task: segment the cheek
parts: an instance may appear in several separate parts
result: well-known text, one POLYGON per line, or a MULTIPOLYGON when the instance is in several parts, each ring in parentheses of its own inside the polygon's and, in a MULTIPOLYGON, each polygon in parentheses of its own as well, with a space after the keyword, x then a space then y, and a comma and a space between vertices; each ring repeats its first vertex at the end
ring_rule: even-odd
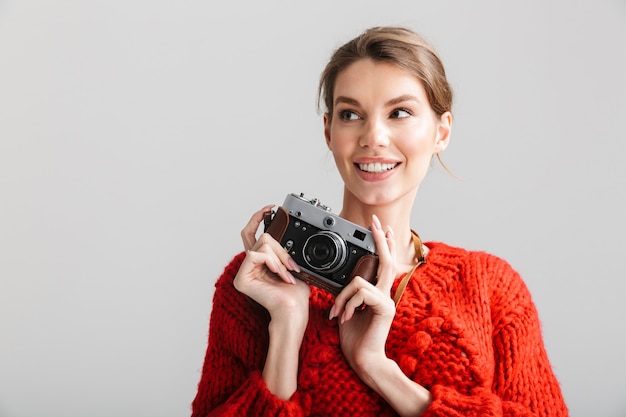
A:
POLYGON ((338 137, 332 136, 332 140, 327 143, 329 151, 331 152, 336 166, 341 170, 343 165, 345 162, 348 152, 345 145, 338 137))
POLYGON ((405 148, 407 154, 418 155, 423 155, 427 158, 430 158, 434 152, 437 136, 436 129, 432 126, 428 126, 421 124, 416 126, 412 129, 410 134, 406 135, 404 140, 402 142, 405 148))
POLYGON ((330 151, 336 156, 344 155, 350 152, 351 146, 350 138, 335 131, 331 130, 330 135, 331 140, 327 140, 327 144, 330 151))
POLYGON ((434 152, 434 148, 435 142, 433 138, 420 136, 418 137, 413 136, 408 140, 402 142, 402 146, 401 151, 407 158, 420 160, 425 159, 427 160, 431 158, 434 152))

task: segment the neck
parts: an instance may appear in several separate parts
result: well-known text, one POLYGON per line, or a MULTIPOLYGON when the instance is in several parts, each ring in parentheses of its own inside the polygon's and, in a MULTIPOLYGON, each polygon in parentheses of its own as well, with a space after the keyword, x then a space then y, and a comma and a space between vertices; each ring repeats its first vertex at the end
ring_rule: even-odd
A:
POLYGON ((407 196, 401 201, 396 201, 386 204, 364 204, 356 199, 347 192, 344 192, 343 205, 340 216, 352 222, 368 228, 372 226, 372 216, 376 215, 379 219, 385 232, 391 227, 395 236, 398 273, 406 272, 411 269, 415 262, 416 254, 411 231, 410 219, 414 196, 407 196))

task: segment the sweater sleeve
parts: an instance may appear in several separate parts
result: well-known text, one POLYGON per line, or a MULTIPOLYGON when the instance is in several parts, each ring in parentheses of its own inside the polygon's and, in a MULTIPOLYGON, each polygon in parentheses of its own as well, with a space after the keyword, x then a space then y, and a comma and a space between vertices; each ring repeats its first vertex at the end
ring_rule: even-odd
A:
POLYGON ((267 330, 268 318, 265 311, 256 306, 234 288, 233 280, 244 257, 243 252, 233 259, 217 282, 213 302, 209 328, 208 344, 197 392, 192 404, 192 417, 226 416, 295 417, 304 415, 298 402, 282 400, 269 391, 262 378, 262 369, 266 356, 268 339, 267 330))
POLYGON ((544 417, 566 417, 568 413, 558 382, 552 370, 543 342, 538 314, 529 292, 521 277, 504 260, 491 256, 486 257, 483 271, 492 271, 487 280, 489 291, 492 328, 492 340, 494 356, 494 373, 491 387, 477 387, 468 395, 463 394, 452 388, 440 385, 433 386, 431 390, 434 400, 423 417, 443 416, 544 417))

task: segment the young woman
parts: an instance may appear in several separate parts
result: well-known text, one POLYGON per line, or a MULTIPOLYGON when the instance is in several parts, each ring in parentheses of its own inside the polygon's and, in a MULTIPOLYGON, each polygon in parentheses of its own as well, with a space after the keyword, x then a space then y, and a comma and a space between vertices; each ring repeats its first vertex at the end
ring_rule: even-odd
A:
POLYGON ((336 50, 320 79, 319 99, 325 104, 324 134, 344 183, 343 206, 339 216, 371 229, 380 261, 375 285, 357 276, 336 296, 293 277, 299 267, 277 241, 265 233, 257 237, 257 229, 271 205, 256 212, 242 232, 245 251, 233 258, 216 284, 205 363, 193 406, 193 416, 566 416, 568 412, 544 348, 537 311, 522 278, 504 261, 488 253, 471 251, 433 242, 422 245, 409 222, 416 194, 433 157, 446 149, 450 139, 452 95, 440 58, 424 40, 406 28, 376 26, 336 50))

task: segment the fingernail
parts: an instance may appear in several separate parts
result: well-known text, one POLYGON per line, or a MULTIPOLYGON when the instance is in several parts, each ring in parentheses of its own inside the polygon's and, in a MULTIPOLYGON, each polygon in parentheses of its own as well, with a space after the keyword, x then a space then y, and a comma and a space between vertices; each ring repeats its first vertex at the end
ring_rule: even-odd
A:
POLYGON ((300 268, 296 262, 291 258, 288 259, 288 264, 291 269, 299 273, 300 272, 301 272, 300 268))
POLYGON ((381 230, 382 230, 382 226, 380 222, 380 221, 376 215, 374 215, 372 216, 373 220, 373 223, 376 229, 381 230))
POLYGON ((335 316, 336 305, 335 307, 334 303, 330 310, 329 316, 329 320, 332 320, 335 316))
POLYGON ((392 228, 390 227, 392 226, 388 226, 388 233, 391 238, 395 238, 395 236, 392 228))
POLYGON ((291 282, 291 283, 295 285, 296 284, 296 280, 294 276, 288 271, 286 271, 287 275, 289 278, 291 282))

